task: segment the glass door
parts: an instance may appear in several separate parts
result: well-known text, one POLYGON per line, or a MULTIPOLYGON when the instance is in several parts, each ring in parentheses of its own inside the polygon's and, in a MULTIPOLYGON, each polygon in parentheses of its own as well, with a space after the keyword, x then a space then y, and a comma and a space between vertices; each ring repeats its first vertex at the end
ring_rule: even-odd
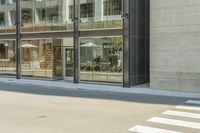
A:
POLYGON ((54 80, 58 80, 63 79, 63 67, 62 52, 62 46, 61 48, 62 44, 62 39, 53 39, 53 78, 54 80))
POLYGON ((68 47, 64 49, 64 59, 65 57, 64 62, 65 60, 64 65, 64 72, 65 78, 64 76, 65 80, 68 80, 73 81, 74 69, 74 49, 72 47, 68 47))

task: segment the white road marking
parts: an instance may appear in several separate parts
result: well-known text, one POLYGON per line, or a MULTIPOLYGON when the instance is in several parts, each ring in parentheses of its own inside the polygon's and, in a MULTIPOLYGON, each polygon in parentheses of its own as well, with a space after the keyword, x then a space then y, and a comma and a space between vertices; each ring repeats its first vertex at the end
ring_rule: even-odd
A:
POLYGON ((184 103, 192 104, 195 104, 200 105, 200 101, 196 100, 189 100, 184 103))
MULTIPOLYGON (((180 120, 165 118, 158 117, 154 117, 146 121, 161 124, 176 126, 190 128, 196 129, 200 129, 200 124, 199 122, 195 122, 180 120)), ((159 128, 151 127, 149 126, 137 125, 129 129, 129 131, 140 133, 184 133, 182 132, 181 132, 170 130, 159 128)), ((188 118, 199 119, 200 119, 200 113, 193 113, 185 111, 178 111, 168 110, 164 112, 161 114, 168 115, 182 117, 188 118)), ((174 108, 186 110, 200 111, 200 107, 198 106, 180 105, 179 105, 174 108)), ((191 104, 193 104, 200 105, 200 101, 198 100, 189 100, 184 103, 191 104)))
POLYGON ((146 126, 138 125, 134 127, 129 129, 129 131, 140 133, 181 133, 183 132, 178 132, 170 130, 168 130, 157 128, 150 127, 146 126))
POLYGON ((200 114, 194 113, 185 112, 175 111, 167 110, 169 111, 163 112, 163 114, 168 115, 176 116, 183 117, 191 118, 200 119, 200 114))
POLYGON ((178 109, 182 109, 191 110, 200 111, 200 107, 188 106, 181 105, 174 107, 178 109))
POLYGON ((150 119, 149 118, 148 122, 152 122, 162 124, 170 125, 184 127, 196 129, 200 129, 200 123, 194 122, 185 121, 172 119, 162 118, 158 117, 154 117, 150 119))

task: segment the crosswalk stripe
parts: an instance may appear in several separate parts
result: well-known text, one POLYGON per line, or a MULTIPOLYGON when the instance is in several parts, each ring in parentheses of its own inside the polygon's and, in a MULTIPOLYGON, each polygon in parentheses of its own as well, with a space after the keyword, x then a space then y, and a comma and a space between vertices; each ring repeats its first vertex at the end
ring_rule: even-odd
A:
POLYGON ((173 130, 168 130, 157 128, 150 127, 146 126, 138 125, 134 127, 129 129, 129 131, 140 133, 181 133, 183 132, 171 131, 173 130))
POLYGON ((150 119, 149 118, 148 122, 152 122, 162 124, 170 125, 184 127, 196 129, 200 129, 200 123, 194 122, 185 121, 172 119, 162 118, 158 117, 154 117, 150 119))
POLYGON ((192 104, 195 104, 200 105, 200 101, 196 100, 189 100, 184 103, 192 104))
POLYGON ((200 107, 188 106, 179 105, 179 106, 174 107, 178 109, 182 109, 191 110, 200 111, 200 107))
POLYGON ((194 113, 185 112, 175 111, 168 110, 168 111, 163 112, 163 114, 168 115, 177 116, 191 118, 200 119, 200 114, 194 113))

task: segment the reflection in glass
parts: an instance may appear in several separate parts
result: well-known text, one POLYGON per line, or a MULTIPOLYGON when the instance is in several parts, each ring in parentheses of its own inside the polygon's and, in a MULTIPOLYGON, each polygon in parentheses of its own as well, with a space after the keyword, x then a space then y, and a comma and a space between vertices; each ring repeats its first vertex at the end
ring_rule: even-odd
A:
POLYGON ((16 75, 16 62, 15 64, 16 59, 15 46, 15 41, 11 40, 0 40, 0 75, 3 75, 12 76, 16 75))
POLYGON ((73 0, 30 0, 28 1, 23 1, 21 2, 22 22, 23 22, 22 27, 22 32, 45 31, 52 31, 69 30, 73 30, 73 24, 72 20, 73 16, 73 0))
POLYGON ((122 0, 104 0, 103 3, 104 11, 103 9, 104 16, 115 15, 120 15, 121 14, 122 6, 122 2, 121 4, 122 0))
POLYGON ((54 46, 53 49, 54 58, 53 59, 53 73, 54 77, 52 78, 56 79, 60 79, 63 78, 63 74, 62 61, 62 53, 61 44, 60 41, 62 40, 57 39, 59 40, 54 40, 54 45, 56 41, 58 43, 61 45, 56 44, 58 45, 56 46, 54 46))
POLYGON ((15 19, 16 21, 15 16, 15 12, 16 8, 15 7, 15 3, 13 1, 7 0, 1 0, 0 3, 0 34, 3 33, 12 33, 16 31, 15 28, 15 21, 16 23, 15 19))
MULTIPOLYGON (((74 5, 73 4, 73 0, 21 0, 21 12, 22 28, 22 32, 29 32, 52 31, 60 31, 65 30, 69 31, 73 30, 73 9, 74 5)), ((80 29, 84 30, 85 29, 93 29, 114 28, 122 28, 122 24, 121 17, 122 10, 121 6, 122 6, 121 0, 79 0, 80 6, 80 29)), ((15 32, 16 12, 15 5, 15 1, 10 1, 9 0, 0 2, 0 33, 6 33, 15 32)), ((78 9, 75 10, 78 12, 78 9)))
POLYGON ((39 40, 26 40, 22 41, 21 45, 22 57, 21 70, 22 68, 22 76, 27 77, 47 78, 52 78, 52 60, 53 56, 52 51, 52 40, 50 39, 43 39, 39 40))
POLYGON ((112 28, 122 28, 121 14, 122 10, 121 5, 122 7, 121 0, 89 0, 91 1, 80 0, 80 17, 81 21, 80 26, 81 29, 93 29, 112 28))
POLYGON ((81 38, 80 41, 81 42, 80 47, 80 64, 81 62, 80 68, 81 72, 80 73, 80 78, 81 80, 94 81, 106 82, 117 83, 122 83, 122 38, 120 37, 112 37, 110 38, 107 37, 103 38, 81 38))

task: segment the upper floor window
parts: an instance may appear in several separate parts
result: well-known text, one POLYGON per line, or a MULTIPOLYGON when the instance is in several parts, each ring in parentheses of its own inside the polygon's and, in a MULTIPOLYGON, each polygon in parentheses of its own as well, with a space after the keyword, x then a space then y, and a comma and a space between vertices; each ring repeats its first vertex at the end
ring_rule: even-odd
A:
POLYGON ((4 13, 0 13, 0 27, 5 25, 5 18, 4 13))
POLYGON ((0 5, 4 5, 5 4, 5 0, 0 0, 0 5))
POLYGON ((57 7, 42 8, 37 9, 37 13, 39 18, 39 22, 44 22, 45 21, 49 23, 55 23, 59 22, 59 7, 55 6, 57 7))
POLYGON ((104 6, 104 16, 113 15, 120 15, 121 13, 122 8, 121 5, 121 3, 122 5, 121 0, 104 0, 103 4, 104 6))
POLYGON ((25 23, 31 23, 32 21, 32 10, 30 9, 23 9, 22 12, 22 22, 25 23))
POLYGON ((94 7, 92 2, 90 3, 85 3, 80 5, 81 14, 80 12, 81 16, 79 17, 84 18, 94 17, 94 12, 93 7, 94 7))
POLYGON ((73 5, 70 5, 69 8, 69 19, 72 19, 73 17, 73 5))

